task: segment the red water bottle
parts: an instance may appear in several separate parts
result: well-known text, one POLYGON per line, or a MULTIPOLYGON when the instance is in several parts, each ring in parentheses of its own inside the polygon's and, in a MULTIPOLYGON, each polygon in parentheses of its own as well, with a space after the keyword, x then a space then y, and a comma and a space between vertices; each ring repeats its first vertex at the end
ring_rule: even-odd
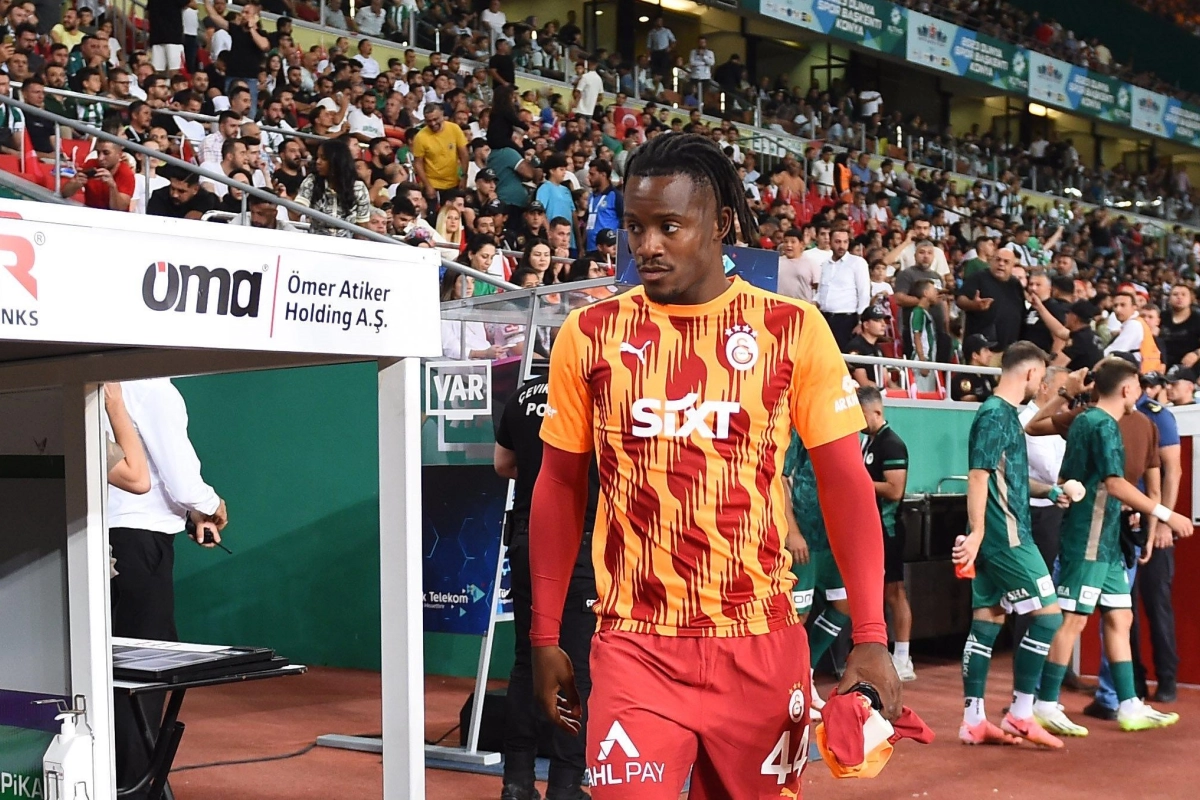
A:
MULTIPOLYGON (((957 564, 955 566, 955 573, 958 578, 963 579, 973 579, 976 575, 974 563, 973 562, 968 566, 957 564)), ((955 547, 959 546, 965 541, 967 537, 961 535, 955 539, 955 547)))

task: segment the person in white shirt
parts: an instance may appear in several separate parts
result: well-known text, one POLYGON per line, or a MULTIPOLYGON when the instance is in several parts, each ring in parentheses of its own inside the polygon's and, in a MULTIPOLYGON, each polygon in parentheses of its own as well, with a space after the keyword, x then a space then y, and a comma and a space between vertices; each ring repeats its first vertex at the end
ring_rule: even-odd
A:
MULTIPOLYGON (((138 161, 139 169, 136 179, 134 191, 131 197, 129 211, 133 213, 145 214, 147 198, 155 191, 170 184, 169 180, 156 174, 157 163, 155 159, 149 159, 142 161, 138 161), (143 167, 148 167, 148 173, 143 171, 143 167)), ((158 143, 151 140, 142 143, 143 147, 158 151, 158 143)))
POLYGON ((824 146, 821 153, 821 157, 813 162, 809 172, 816 182, 819 194, 824 197, 832 194, 834 189, 834 183, 835 165, 833 159, 833 148, 824 146))
POLYGON ((581 60, 576 66, 577 82, 575 88, 578 97, 573 113, 584 117, 590 122, 600 96, 603 91, 603 83, 593 64, 589 64, 586 60, 581 60))
POLYGON ((1120 325, 1120 330, 1104 350, 1106 357, 1116 352, 1125 352, 1132 353, 1140 361, 1143 342, 1145 338, 1147 326, 1140 319, 1132 293, 1120 292, 1113 298, 1113 314, 1120 325))
MULTIPOLYGON (((885 255, 884 259, 890 267, 899 264, 894 272, 898 273, 916 264, 915 254, 917 242, 932 238, 932 225, 928 218, 918 217, 913 220, 906 234, 904 242, 885 255)), ((945 277, 950 271, 943 249, 935 246, 933 261, 930 267, 940 276, 945 277)))
POLYGON ((877 90, 867 90, 860 93, 858 97, 860 106, 861 118, 868 119, 877 113, 881 113, 882 101, 883 103, 882 95, 877 90))
MULTIPOLYGON (((369 5, 358 9, 355 18, 355 22, 359 33, 364 36, 372 36, 379 37, 383 35, 383 29, 387 14, 383 7, 382 0, 371 0, 369 5)), ((364 73, 363 77, 368 78, 364 73)))
POLYGON ((385 136, 385 129, 384 122, 376 108, 377 96, 374 90, 367 90, 359 100, 359 105, 351 110, 348 115, 349 132, 361 142, 366 143, 385 136))
MULTIPOLYGON (((228 520, 226 504, 201 475, 201 465, 187 434, 188 418, 184 399, 168 378, 123 382, 120 389, 129 415, 144 446, 149 466, 150 488, 145 494, 132 494, 114 485, 109 487, 108 518, 111 553, 118 573, 111 582, 111 630, 114 637, 176 641, 174 576, 175 538, 192 524, 194 541, 205 547, 215 547, 228 520)), ((148 757, 137 727, 132 702, 138 702, 149 719, 162 718, 163 695, 149 695, 133 699, 120 695, 114 706, 115 739, 118 781, 127 786, 145 772, 148 757)))
POLYGON ((489 34, 490 38, 494 41, 503 35, 503 29, 507 23, 507 19, 505 14, 501 9, 501 5, 500 0, 491 0, 487 9, 480 14, 479 19, 484 28, 489 34))
POLYGON ((1013 240, 1004 245, 1005 249, 1012 251, 1016 256, 1018 265, 1029 267, 1036 265, 1036 260, 1028 248, 1027 243, 1030 236, 1030 230, 1024 226, 1018 226, 1015 231, 1013 240))
POLYGON ((830 258, 822 265, 817 300, 817 304, 826 318, 840 348, 844 348, 852 337, 861 313, 871 301, 869 268, 866 261, 862 258, 849 253, 850 234, 847 229, 833 231, 830 238, 831 252, 830 258))
POLYGON ((696 97, 702 99, 703 95, 712 79, 712 70, 715 64, 715 54, 707 48, 707 39, 702 36, 697 39, 697 47, 690 52, 688 62, 690 76, 693 82, 696 97))
MULTIPOLYGON (((361 76, 365 81, 373 81, 381 72, 381 68, 378 63, 372 56, 373 45, 369 39, 363 38, 357 43, 358 54, 354 56, 354 60, 362 65, 361 76)), ((374 0, 375 3, 380 0, 374 0)), ((362 13, 360 10, 360 17, 362 13)))
POLYGON ((222 53, 232 49, 232 41, 231 36, 226 28, 215 27, 210 20, 206 20, 206 26, 211 26, 212 30, 209 41, 209 49, 214 62, 222 53))

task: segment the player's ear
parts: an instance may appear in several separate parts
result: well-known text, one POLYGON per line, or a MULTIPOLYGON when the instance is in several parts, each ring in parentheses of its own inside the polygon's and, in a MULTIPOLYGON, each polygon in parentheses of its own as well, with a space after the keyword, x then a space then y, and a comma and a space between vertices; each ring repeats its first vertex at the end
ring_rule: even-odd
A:
POLYGON ((717 212, 715 223, 715 241, 723 242, 733 226, 734 222, 734 214, 732 209, 728 207, 720 207, 717 212))

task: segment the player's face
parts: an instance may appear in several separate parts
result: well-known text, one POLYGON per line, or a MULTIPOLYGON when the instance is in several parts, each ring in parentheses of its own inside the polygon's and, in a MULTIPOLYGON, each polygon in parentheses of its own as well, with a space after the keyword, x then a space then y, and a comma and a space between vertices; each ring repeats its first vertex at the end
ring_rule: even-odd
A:
POLYGON ((720 295, 727 286, 721 259, 723 237, 732 224, 732 214, 728 208, 719 213, 713 190, 706 185, 698 185, 689 175, 645 177, 635 176, 627 181, 625 199, 625 218, 630 247, 646 294, 654 303, 699 304, 720 295))

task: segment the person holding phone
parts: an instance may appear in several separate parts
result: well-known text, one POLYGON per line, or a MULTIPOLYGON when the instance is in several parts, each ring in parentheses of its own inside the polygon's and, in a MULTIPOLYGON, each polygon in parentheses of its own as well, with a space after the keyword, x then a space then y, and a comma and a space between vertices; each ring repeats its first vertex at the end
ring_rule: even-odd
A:
POLYGON ((136 185, 136 176, 133 170, 122 158, 123 148, 111 142, 100 142, 96 145, 95 160, 62 184, 59 191, 63 197, 71 198, 82 189, 84 193, 84 202, 88 207, 107 210, 128 211, 136 185))

